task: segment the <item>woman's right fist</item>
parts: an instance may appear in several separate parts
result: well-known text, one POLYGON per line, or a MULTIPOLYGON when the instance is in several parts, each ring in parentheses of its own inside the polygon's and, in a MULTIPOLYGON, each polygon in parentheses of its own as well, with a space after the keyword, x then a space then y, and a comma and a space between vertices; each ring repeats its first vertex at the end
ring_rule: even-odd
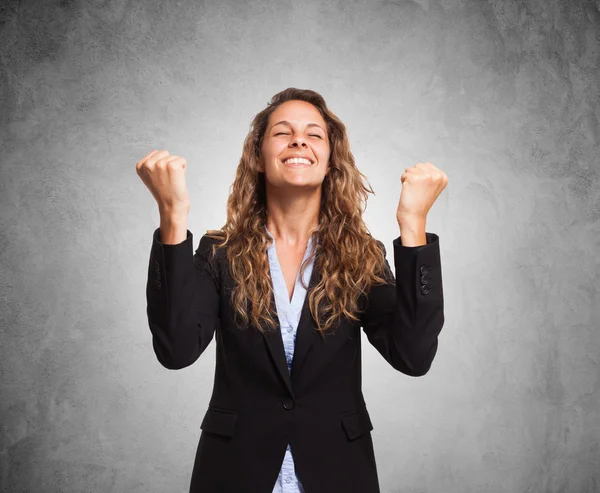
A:
POLYGON ((190 207, 190 199, 186 188, 185 171, 187 166, 187 162, 184 158, 172 155, 166 150, 158 151, 154 150, 142 158, 136 165, 136 171, 157 202, 160 213, 169 213, 188 212, 190 207))

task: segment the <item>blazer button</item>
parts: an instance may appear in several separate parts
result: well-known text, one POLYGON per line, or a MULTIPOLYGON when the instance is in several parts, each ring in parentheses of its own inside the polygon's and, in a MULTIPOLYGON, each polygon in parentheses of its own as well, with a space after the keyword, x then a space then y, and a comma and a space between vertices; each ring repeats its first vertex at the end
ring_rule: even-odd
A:
POLYGON ((421 291, 423 295, 427 295, 430 291, 429 286, 427 285, 422 285, 421 287, 421 291))
POLYGON ((291 399, 287 399, 282 402, 284 409, 290 410, 294 408, 294 401, 291 399))
POLYGON ((425 275, 425 274, 429 273, 429 269, 424 265, 422 267, 421 265, 420 271, 421 275, 425 275))
POLYGON ((427 274, 426 274, 422 276, 421 275, 420 282, 421 280, 421 284, 425 285, 429 284, 429 281, 427 277, 427 274))
POLYGON ((161 289, 161 282, 158 280, 156 280, 155 283, 156 288, 159 290, 161 289))

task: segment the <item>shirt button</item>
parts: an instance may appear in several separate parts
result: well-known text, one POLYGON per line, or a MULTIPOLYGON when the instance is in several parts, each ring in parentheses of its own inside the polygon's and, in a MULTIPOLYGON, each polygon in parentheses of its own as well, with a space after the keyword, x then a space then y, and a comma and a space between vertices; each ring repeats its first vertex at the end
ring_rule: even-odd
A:
POLYGON ((288 476, 289 477, 286 477, 285 481, 286 483, 290 483, 292 480, 292 478, 288 476))
POLYGON ((287 329, 288 333, 291 333, 293 330, 294 329, 290 326, 289 325, 287 329))

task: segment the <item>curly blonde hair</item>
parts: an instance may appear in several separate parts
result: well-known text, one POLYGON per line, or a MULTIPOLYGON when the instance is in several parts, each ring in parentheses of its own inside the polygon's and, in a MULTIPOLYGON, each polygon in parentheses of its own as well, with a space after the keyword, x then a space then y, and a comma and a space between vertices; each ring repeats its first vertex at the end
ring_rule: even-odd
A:
POLYGON ((361 178, 367 178, 357 169, 349 144, 345 126, 327 106, 323 97, 317 92, 305 89, 288 88, 273 96, 265 109, 259 112, 251 123, 227 202, 227 221, 220 230, 207 230, 207 236, 221 242, 212 246, 213 258, 217 249, 226 246, 228 266, 235 283, 231 298, 236 320, 240 317, 245 326, 250 321, 261 332, 276 328, 276 308, 273 304, 273 289, 268 260, 267 249, 271 241, 265 228, 267 214, 265 186, 265 173, 257 170, 261 145, 271 114, 282 103, 292 100, 307 101, 318 109, 326 123, 331 151, 330 162, 331 169, 323 181, 318 226, 313 232, 313 252, 300 267, 300 278, 304 288, 304 270, 311 259, 315 259, 314 268, 322 273, 320 280, 308 294, 310 311, 322 336, 344 316, 355 321, 359 320, 359 298, 372 284, 393 283, 383 244, 372 237, 362 218, 369 192, 375 194, 370 186, 365 186, 361 178))

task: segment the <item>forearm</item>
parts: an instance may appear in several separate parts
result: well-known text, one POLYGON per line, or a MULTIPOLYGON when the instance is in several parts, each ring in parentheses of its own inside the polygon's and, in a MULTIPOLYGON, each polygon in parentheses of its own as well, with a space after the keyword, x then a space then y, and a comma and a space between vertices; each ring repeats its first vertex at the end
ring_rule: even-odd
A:
POLYGON ((208 264, 208 256, 211 246, 211 240, 204 235, 195 254, 193 248, 193 236, 191 232, 186 231, 186 239, 176 244, 163 244, 158 237, 160 232, 157 228, 154 233, 150 257, 146 290, 148 323, 153 336, 153 347, 159 362, 168 369, 179 369, 191 365, 201 355, 212 339, 215 330, 219 325, 219 291, 216 272, 208 264))
POLYGON ((396 238, 393 242, 395 275, 386 259, 387 278, 394 278, 394 282, 373 286, 368 293, 367 309, 362 318, 362 327, 370 342, 394 369, 411 376, 422 376, 428 372, 437 351, 438 337, 444 323, 444 313, 441 262, 439 247, 439 237, 434 233, 427 233, 422 246, 408 247, 396 238))

